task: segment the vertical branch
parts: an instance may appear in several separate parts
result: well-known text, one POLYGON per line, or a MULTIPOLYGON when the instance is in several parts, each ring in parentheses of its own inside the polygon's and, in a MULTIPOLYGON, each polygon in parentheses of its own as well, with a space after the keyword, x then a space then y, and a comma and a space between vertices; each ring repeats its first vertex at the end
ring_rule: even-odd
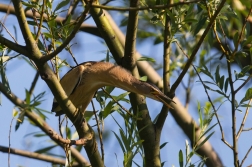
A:
POLYGON ((234 162, 234 166, 237 167, 239 166, 238 153, 237 145, 236 128, 236 113, 235 115, 236 108, 235 103, 236 105, 235 100, 235 92, 233 83, 232 78, 231 65, 229 61, 227 60, 228 73, 229 77, 229 83, 231 91, 231 102, 232 118, 232 130, 233 146, 233 154, 234 162))
MULTIPOLYGON (((145 101, 142 99, 145 97, 138 95, 134 94, 130 94, 129 96, 132 105, 133 111, 135 115, 141 115, 142 119, 137 121, 137 127, 139 131, 141 128, 139 135, 142 140, 144 140, 143 145, 145 157, 145 161, 146 167, 161 166, 160 158, 159 139, 156 138, 156 132, 150 117, 149 114, 145 101)), ((139 79, 139 75, 137 67, 135 58, 135 54, 136 50, 135 49, 137 32, 138 16, 138 11, 130 11, 129 16, 127 28, 124 57, 122 64, 125 67, 132 72, 133 76, 134 76, 139 79)), ((130 0, 130 7, 137 7, 139 2, 139 0, 130 0)))
MULTIPOLYGON (((164 36, 163 53, 164 53, 163 58, 163 77, 164 93, 167 94, 169 93, 170 89, 170 57, 171 51, 170 47, 172 35, 171 37, 171 31, 170 18, 166 12, 164 30, 164 36)), ((168 109, 164 104, 162 108, 162 109, 157 121, 156 126, 158 130, 159 133, 158 134, 160 137, 161 131, 165 121, 168 114, 168 109)), ((167 5, 169 5, 173 3, 173 0, 168 0, 167 3, 167 5)), ((169 10, 168 8, 167 10, 169 10)))

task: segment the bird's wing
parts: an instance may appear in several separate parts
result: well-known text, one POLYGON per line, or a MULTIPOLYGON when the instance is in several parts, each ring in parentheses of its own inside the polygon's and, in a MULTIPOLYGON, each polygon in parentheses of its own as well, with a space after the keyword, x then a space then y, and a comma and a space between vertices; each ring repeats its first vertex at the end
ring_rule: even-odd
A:
MULTIPOLYGON (((76 90, 80 83, 82 78, 82 75, 85 69, 98 62, 89 61, 91 62, 86 62, 79 65, 75 67, 69 71, 64 75, 60 81, 61 84, 63 88, 67 95, 68 96, 69 96, 74 93, 75 89, 76 90)), ((54 99, 52 107, 52 111, 55 112, 61 111, 61 107, 60 109, 58 102, 54 99)), ((78 107, 77 105, 76 107, 78 107)))

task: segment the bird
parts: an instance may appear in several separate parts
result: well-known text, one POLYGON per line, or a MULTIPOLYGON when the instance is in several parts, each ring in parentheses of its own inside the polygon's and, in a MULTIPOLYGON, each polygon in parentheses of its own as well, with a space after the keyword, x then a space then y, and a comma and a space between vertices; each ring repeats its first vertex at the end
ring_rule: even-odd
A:
MULTIPOLYGON (((85 112, 86 108, 91 101, 95 94, 98 89, 105 86, 112 86, 120 88, 130 92, 140 94, 160 102, 164 103, 168 108, 173 108, 169 105, 171 102, 176 103, 172 99, 168 97, 162 92, 154 85, 137 79, 128 71, 124 68, 118 65, 113 64, 108 62, 103 62, 87 61, 89 62, 84 62, 78 65, 70 70, 64 75, 60 81, 61 85, 65 92, 68 97, 75 106, 77 108, 81 108, 82 112, 85 112)), ((60 106, 55 98, 54 99, 52 107, 52 112, 55 112, 57 116, 64 114, 64 113, 60 106)))

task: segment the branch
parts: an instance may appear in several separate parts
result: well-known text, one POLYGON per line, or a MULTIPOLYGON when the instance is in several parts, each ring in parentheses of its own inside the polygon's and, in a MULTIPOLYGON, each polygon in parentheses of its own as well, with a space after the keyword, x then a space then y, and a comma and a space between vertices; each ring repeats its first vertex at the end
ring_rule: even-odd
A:
POLYGON ((82 24, 82 23, 85 19, 88 14, 90 6, 86 5, 85 9, 81 16, 76 22, 77 23, 74 23, 75 26, 72 32, 71 33, 61 45, 53 52, 41 58, 41 62, 46 62, 54 57, 62 51, 71 41, 75 36, 82 24))
POLYGON ((12 1, 14 6, 17 19, 19 23, 20 28, 23 35, 24 41, 25 39, 26 46, 30 53, 31 51, 32 53, 33 54, 29 53, 31 54, 29 58, 34 59, 36 56, 37 58, 41 56, 41 53, 31 32, 29 28, 29 26, 27 22, 22 3, 20 0, 14 0, 12 1))
MULTIPOLYGON (((93 26, 88 24, 82 23, 80 28, 79 30, 81 31, 90 33, 99 37, 101 37, 101 35, 98 30, 97 32, 97 27, 93 26)), ((5 14, 8 10, 9 14, 14 14, 15 16, 15 10, 13 6, 9 6, 4 4, 0 4, 0 10, 1 12, 5 12, 5 14)), ((28 19, 29 18, 33 19, 34 16, 31 10, 27 10, 26 12, 25 10, 25 15, 28 19)), ((63 24, 61 23, 65 21, 65 18, 60 17, 56 17, 55 20, 57 23, 57 24, 61 25, 63 24)), ((48 21, 48 16, 45 14, 43 14, 43 19, 44 17, 43 21, 46 22, 48 21)), ((40 18, 42 16, 37 12, 36 11, 35 16, 36 18, 40 18)), ((75 20, 71 20, 71 23, 76 22, 75 20)))
MULTIPOLYGON (((31 152, 23 150, 18 149, 9 148, 9 147, 0 146, 0 151, 6 153, 8 153, 10 149, 10 153, 12 153, 12 154, 21 156, 35 159, 40 160, 51 163, 56 164, 65 165, 65 160, 63 159, 61 159, 54 157, 42 154, 31 152)), ((75 162, 71 165, 74 167, 76 167, 81 166, 76 162, 75 162)))
MULTIPOLYGON (((242 122, 236 136, 237 139, 237 141, 240 135, 243 130, 243 128, 245 124, 248 114, 250 107, 247 107, 246 111, 243 118, 242 122)), ((251 98, 248 104, 249 106, 251 104, 252 100, 251 98)))
MULTIPOLYGON (((169 94, 170 90, 170 61, 171 49, 170 47, 172 35, 171 37, 171 21, 169 16, 166 12, 165 20, 165 24, 164 27, 165 27, 164 31, 164 35, 163 52, 163 80, 164 94, 169 94)), ((168 114, 168 108, 164 105, 163 105, 157 121, 155 125, 156 125, 158 133, 157 133, 159 137, 161 134, 162 129, 168 114)), ((168 0, 167 3, 167 5, 172 5, 170 4, 174 2, 172 0, 168 0)), ((168 96, 169 97, 172 99, 174 97, 168 96)))
POLYGON ((98 8, 106 10, 124 11, 137 11, 146 10, 161 9, 165 9, 178 6, 183 5, 187 5, 192 3, 196 3, 204 0, 192 0, 190 1, 184 1, 172 4, 162 5, 149 6, 143 7, 132 7, 124 8, 120 7, 108 6, 93 4, 92 7, 98 8))
POLYGON ((239 167, 242 167, 242 165, 246 159, 248 155, 252 149, 252 145, 248 150, 241 163, 239 167))
MULTIPOLYGON (((147 108, 146 103, 143 99, 143 96, 136 94, 131 93, 129 96, 133 111, 135 116, 141 115, 142 119, 137 121, 137 127, 139 131, 139 135, 141 139, 145 141, 142 143, 144 150, 146 167, 161 166, 161 163, 159 155, 160 155, 160 149, 159 147, 160 143, 160 139, 156 137, 156 133, 151 119, 149 115, 149 112, 147 108)), ((135 54, 136 50, 135 48, 137 35, 138 17, 138 11, 136 10, 134 11, 129 11, 128 23, 127 28, 125 45, 124 54, 122 65, 122 66, 130 71, 134 77, 139 78, 139 73, 136 64, 136 59, 135 54)), ((130 7, 137 7, 139 4, 139 0, 130 0, 130 7)))
POLYGON ((15 51, 16 52, 26 56, 29 57, 29 54, 25 46, 20 45, 9 40, 0 35, 0 42, 3 46, 4 45, 10 49, 15 51))
MULTIPOLYGON (((31 120, 45 133, 49 136, 51 137, 52 135, 50 134, 57 134, 56 132, 52 130, 52 129, 46 122, 33 112, 26 112, 26 107, 27 107, 24 101, 18 98, 15 94, 11 93, 9 94, 5 89, 5 88, 1 82, 0 83, 0 92, 2 92, 12 103, 21 108, 25 111, 25 115, 31 120)), ((71 147, 70 149, 71 149, 73 155, 80 164, 84 164, 88 165, 89 164, 81 155, 75 148, 71 147)), ((53 140, 59 145, 63 148, 64 148, 63 144, 58 140, 57 139, 52 137, 52 141, 53 140)))
POLYGON ((222 0, 214 14, 211 18, 209 23, 201 37, 195 47, 189 59, 185 65, 182 72, 181 73, 175 82, 172 86, 171 89, 171 93, 173 94, 177 88, 178 86, 181 82, 185 75, 192 63, 200 47, 209 31, 213 24, 216 18, 220 12, 224 5, 226 1, 227 0, 222 0))

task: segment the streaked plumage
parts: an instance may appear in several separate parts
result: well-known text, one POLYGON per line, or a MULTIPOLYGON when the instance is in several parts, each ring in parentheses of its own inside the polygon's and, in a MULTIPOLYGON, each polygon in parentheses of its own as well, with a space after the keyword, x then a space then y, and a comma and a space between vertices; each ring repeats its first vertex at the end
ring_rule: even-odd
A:
MULTIPOLYGON (((165 95, 156 87, 146 82, 140 81, 130 74, 128 71, 121 67, 110 63, 104 62, 93 62, 85 62, 75 67, 68 72, 63 77, 60 82, 62 86, 69 98, 72 102, 77 108, 81 107, 83 111, 84 111, 92 99, 96 91, 100 88, 104 86, 114 86, 125 90, 131 92, 138 93, 153 99, 164 103, 167 107, 171 108, 168 103, 173 102, 172 100, 165 95)), ((54 100, 52 111, 57 113, 55 115, 61 115, 63 113, 59 105, 55 99, 54 100)))

